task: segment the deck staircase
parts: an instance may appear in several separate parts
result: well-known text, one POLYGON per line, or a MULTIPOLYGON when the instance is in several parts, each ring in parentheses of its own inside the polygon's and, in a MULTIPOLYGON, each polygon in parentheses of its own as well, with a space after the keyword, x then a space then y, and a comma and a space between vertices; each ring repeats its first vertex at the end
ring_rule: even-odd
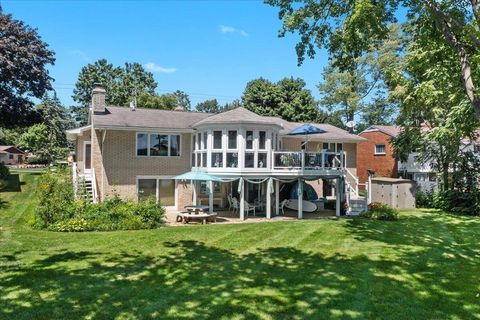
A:
POLYGON ((93 178, 91 170, 85 170, 82 181, 84 192, 81 192, 82 196, 88 201, 93 203, 95 201, 94 197, 93 184, 93 178))

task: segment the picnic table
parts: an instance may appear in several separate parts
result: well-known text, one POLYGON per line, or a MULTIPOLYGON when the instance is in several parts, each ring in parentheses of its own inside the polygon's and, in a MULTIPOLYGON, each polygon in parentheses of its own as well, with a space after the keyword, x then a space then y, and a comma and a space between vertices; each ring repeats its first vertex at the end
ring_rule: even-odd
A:
POLYGON ((213 222, 216 222, 216 219, 217 213, 211 212, 213 213, 198 213, 196 214, 192 212, 179 212, 177 215, 176 221, 179 222, 183 222, 184 224, 188 223, 193 220, 201 220, 203 225, 204 224, 205 224, 213 219, 213 222))
POLYGON ((209 209, 209 206, 207 205, 188 205, 184 207, 189 213, 193 213, 197 214, 205 212, 204 211, 209 209))

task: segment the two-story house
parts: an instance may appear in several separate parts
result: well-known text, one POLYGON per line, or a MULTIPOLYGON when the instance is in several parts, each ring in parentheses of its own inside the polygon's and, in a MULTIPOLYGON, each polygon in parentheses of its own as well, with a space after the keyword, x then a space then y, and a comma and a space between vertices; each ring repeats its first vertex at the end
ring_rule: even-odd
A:
POLYGON ((331 125, 323 124, 312 124, 322 130, 322 134, 293 136, 288 133, 303 124, 290 122, 277 117, 260 116, 242 107, 216 114, 185 111, 177 111, 106 106, 104 88, 97 84, 92 93, 92 103, 88 125, 67 131, 67 137, 76 143, 75 175, 83 177, 89 184, 94 201, 100 201, 115 193, 123 198, 138 199, 154 196, 162 205, 180 210, 187 204, 205 200, 212 205, 212 201, 221 206, 225 206, 227 195, 238 197, 240 205, 239 216, 244 219, 244 201, 251 202, 260 199, 265 201, 267 218, 279 213, 280 194, 285 185, 294 184, 298 187, 298 217, 302 217, 303 186, 306 182, 314 189, 319 197, 330 197, 335 199, 336 213, 340 214, 340 207, 349 195, 344 191, 351 189, 358 193, 357 178, 357 144, 364 139, 331 125), (216 182, 179 180, 175 177, 189 172, 202 172, 217 178, 216 182))

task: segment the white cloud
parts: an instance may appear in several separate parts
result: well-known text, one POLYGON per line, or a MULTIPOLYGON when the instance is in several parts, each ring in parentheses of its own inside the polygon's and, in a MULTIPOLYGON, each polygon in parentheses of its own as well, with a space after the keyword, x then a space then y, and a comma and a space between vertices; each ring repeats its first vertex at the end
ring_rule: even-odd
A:
POLYGON ((235 28, 230 26, 221 25, 220 28, 220 32, 224 34, 231 33, 236 33, 242 35, 243 37, 247 37, 248 35, 249 34, 245 31, 244 30, 235 28))
POLYGON ((71 54, 81 58, 84 62, 90 63, 92 61, 90 57, 83 51, 78 49, 75 49, 70 52, 71 54))
POLYGON ((156 65, 156 64, 152 62, 149 62, 145 64, 145 68, 150 71, 152 72, 163 73, 173 73, 177 71, 177 69, 175 68, 168 68, 156 65))

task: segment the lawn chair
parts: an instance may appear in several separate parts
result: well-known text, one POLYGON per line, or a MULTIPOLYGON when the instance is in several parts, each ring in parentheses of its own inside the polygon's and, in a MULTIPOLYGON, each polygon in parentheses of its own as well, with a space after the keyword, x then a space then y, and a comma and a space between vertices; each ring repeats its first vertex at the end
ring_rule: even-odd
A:
POLYGON ((289 199, 284 199, 280 204, 280 208, 282 212, 282 215, 286 215, 284 213, 284 209, 285 205, 289 203, 289 199))
POLYGON ((232 205, 233 213, 235 213, 239 211, 239 203, 237 199, 233 197, 232 196, 231 202, 232 200, 232 205))
POLYGON ((244 201, 244 209, 247 214, 247 218, 250 212, 253 212, 253 216, 256 216, 255 211, 255 207, 254 205, 250 205, 247 201, 244 201))

